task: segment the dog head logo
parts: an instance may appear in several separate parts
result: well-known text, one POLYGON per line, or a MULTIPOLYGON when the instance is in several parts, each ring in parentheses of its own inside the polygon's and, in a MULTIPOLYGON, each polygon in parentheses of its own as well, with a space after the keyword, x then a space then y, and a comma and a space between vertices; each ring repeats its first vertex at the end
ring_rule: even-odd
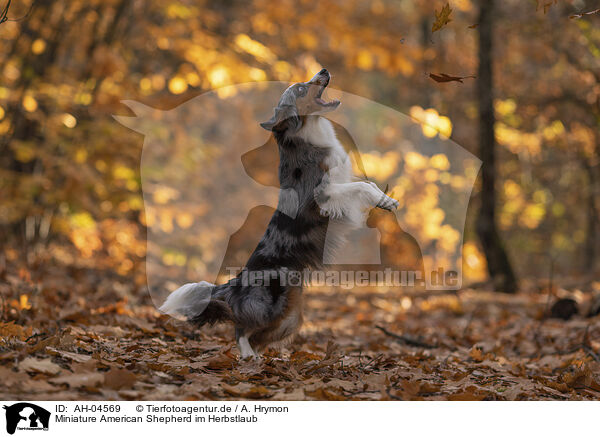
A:
POLYGON ((4 406, 6 418, 6 429, 9 434, 14 434, 16 430, 48 430, 51 413, 43 408, 31 403, 21 402, 23 403, 17 403, 10 406, 4 406))
MULTIPOLYGON (((274 110, 291 84, 280 82, 262 82, 230 86, 200 95, 171 110, 159 110, 135 101, 123 101, 136 116, 114 116, 120 123, 145 136, 141 162, 141 179, 146 224, 148 229, 147 274, 149 289, 156 304, 161 304, 168 293, 178 287, 185 279, 196 282, 200 279, 217 282, 228 274, 228 267, 242 267, 259 241, 278 202, 279 192, 278 171, 279 159, 277 145, 269 128, 265 131, 265 120, 272 121, 274 110)), ((385 251, 378 246, 385 240, 388 248, 396 246, 398 255, 417 252, 425 273, 423 285, 429 289, 457 289, 461 287, 463 234, 468 203, 481 163, 476 157, 428 124, 431 117, 415 118, 356 95, 328 88, 336 107, 323 116, 330 119, 340 142, 354 144, 357 153, 349 153, 357 175, 365 176, 381 187, 390 186, 389 194, 401 202, 394 216, 394 224, 376 227, 367 221, 364 228, 375 232, 379 238, 355 239, 355 247, 342 251, 336 259, 324 259, 324 264, 377 264, 382 262, 385 251), (408 249, 397 242, 397 235, 408 235, 415 244, 408 249)))

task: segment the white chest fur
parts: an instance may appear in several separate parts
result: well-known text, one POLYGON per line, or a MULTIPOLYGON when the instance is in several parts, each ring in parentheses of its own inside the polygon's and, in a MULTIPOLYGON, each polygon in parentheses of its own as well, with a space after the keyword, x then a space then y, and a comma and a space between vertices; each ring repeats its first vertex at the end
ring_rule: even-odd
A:
POLYGON ((333 127, 330 121, 321 117, 309 117, 304 125, 295 135, 316 146, 329 149, 329 155, 324 163, 329 170, 330 183, 344 183, 352 181, 352 165, 349 157, 336 135, 333 127))

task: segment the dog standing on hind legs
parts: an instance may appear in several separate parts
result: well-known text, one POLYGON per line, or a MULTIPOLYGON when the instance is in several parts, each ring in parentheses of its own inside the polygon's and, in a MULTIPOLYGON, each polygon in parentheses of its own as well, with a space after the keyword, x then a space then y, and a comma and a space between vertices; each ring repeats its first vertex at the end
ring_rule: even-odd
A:
POLYGON ((321 97, 331 78, 327 70, 323 69, 307 82, 297 83, 284 90, 272 118, 260 126, 272 132, 277 142, 280 157, 279 170, 280 191, 278 205, 262 238, 240 274, 225 284, 216 285, 205 282, 186 284, 170 294, 159 311, 181 317, 198 326, 231 320, 235 326, 236 341, 242 358, 254 357, 269 344, 284 341, 298 331, 302 323, 302 291, 301 280, 292 285, 290 279, 307 268, 318 268, 322 264, 324 251, 335 249, 336 242, 341 243, 345 232, 359 227, 364 223, 369 210, 376 207, 392 211, 398 207, 398 202, 385 194, 372 182, 353 179, 351 162, 347 153, 336 137, 332 124, 321 115, 334 110, 341 104, 338 100, 326 101, 321 97))

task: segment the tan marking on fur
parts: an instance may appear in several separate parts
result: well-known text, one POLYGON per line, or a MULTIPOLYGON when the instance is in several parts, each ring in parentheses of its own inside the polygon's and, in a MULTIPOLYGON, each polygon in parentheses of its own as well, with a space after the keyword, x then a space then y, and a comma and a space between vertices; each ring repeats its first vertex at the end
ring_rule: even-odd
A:
POLYGON ((290 289, 287 295, 287 304, 282 316, 266 327, 253 333, 250 338, 250 344, 255 352, 260 350, 272 343, 282 342, 287 339, 291 339, 293 334, 297 333, 301 326, 303 321, 303 311, 302 290, 298 286, 290 289))

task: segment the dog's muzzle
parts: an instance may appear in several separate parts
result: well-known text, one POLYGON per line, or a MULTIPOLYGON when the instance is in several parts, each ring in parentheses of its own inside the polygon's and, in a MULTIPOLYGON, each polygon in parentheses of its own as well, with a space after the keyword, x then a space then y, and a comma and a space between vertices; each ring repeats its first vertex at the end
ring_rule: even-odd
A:
POLYGON ((331 76, 329 72, 324 68, 323 69, 313 76, 313 78, 308 82, 309 84, 318 85, 324 88, 328 85, 331 78, 331 76))
POLYGON ((315 97, 315 102, 319 105, 325 107, 336 107, 340 104, 339 100, 334 100, 327 102, 321 97, 325 89, 328 85, 330 81, 331 77, 330 73, 326 69, 322 69, 307 83, 311 85, 315 85, 319 87, 318 91, 315 97))

